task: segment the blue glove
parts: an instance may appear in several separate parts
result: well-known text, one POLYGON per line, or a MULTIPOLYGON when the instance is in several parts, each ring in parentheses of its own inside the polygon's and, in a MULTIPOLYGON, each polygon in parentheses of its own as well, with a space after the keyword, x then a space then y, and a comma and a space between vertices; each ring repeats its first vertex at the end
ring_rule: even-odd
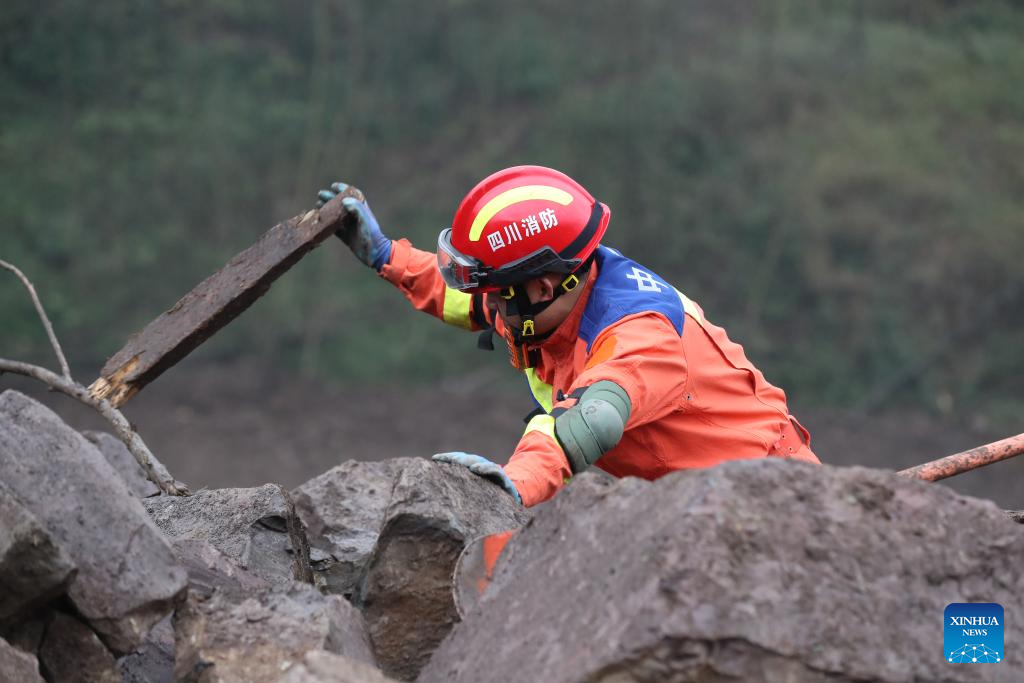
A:
POLYGON ((481 456, 462 452, 448 452, 435 455, 431 458, 435 461, 466 466, 472 473, 487 479, 500 486, 515 499, 522 506, 522 499, 514 484, 500 466, 481 456))
MULTIPOLYGON (((343 222, 343 227, 336 233, 349 247, 360 261, 378 271, 390 260, 392 241, 383 234, 376 219, 367 203, 351 196, 342 200, 342 206, 349 215, 343 222)), ((321 190, 318 194, 317 208, 321 207, 349 187, 346 183, 336 182, 326 190, 321 190)))

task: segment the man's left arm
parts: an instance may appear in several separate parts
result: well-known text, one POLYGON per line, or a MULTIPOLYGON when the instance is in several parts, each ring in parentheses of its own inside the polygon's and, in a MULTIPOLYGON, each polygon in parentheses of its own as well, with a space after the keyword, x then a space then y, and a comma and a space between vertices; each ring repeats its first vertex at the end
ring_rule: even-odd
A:
POLYGON ((527 507, 551 498, 573 475, 583 471, 615 447, 625 431, 658 419, 675 409, 687 381, 687 366, 680 336, 665 317, 656 313, 644 313, 627 317, 605 330, 593 343, 582 371, 565 396, 555 398, 552 412, 533 417, 504 471, 514 484, 527 507))

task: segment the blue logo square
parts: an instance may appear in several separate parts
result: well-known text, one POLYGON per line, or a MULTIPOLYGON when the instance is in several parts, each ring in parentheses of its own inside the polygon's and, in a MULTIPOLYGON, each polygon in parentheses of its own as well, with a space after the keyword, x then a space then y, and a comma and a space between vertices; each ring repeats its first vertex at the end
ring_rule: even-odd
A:
POLYGON ((946 607, 944 613, 944 636, 945 660, 952 663, 999 663, 1004 657, 1004 611, 1002 606, 996 603, 953 603, 946 607))

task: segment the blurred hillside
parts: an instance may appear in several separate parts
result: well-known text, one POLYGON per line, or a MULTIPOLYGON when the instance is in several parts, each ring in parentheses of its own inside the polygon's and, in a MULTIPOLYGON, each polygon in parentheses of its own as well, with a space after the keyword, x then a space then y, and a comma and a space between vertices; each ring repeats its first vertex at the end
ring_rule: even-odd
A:
MULTIPOLYGON (((311 207, 317 189, 339 178, 364 188, 385 231, 429 250, 466 190, 492 170, 519 163, 552 165, 576 177, 614 211, 608 242, 675 282, 746 347, 753 361, 802 404, 868 409, 900 404, 1010 427, 1023 408, 1024 280, 1019 264, 1024 244, 1024 8, 1015 3, 918 0, 816 3, 677 0, 487 3, 472 0, 324 2, 8 0, 0 8, 0 251, 36 282, 81 379, 87 381, 126 338, 279 220, 311 207)), ((308 377, 378 383, 416 382, 505 363, 424 316, 412 316, 399 296, 332 242, 287 274, 266 298, 199 352, 203 360, 239 359, 291 368, 308 377)), ((0 356, 50 363, 44 335, 22 290, 10 279, 0 287, 0 356)))

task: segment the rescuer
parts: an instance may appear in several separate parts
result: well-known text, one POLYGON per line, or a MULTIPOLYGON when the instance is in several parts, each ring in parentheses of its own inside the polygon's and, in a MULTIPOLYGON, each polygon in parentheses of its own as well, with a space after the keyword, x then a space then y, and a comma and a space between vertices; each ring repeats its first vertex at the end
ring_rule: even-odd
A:
MULTIPOLYGON (((342 201, 351 218, 338 234, 360 259, 398 288, 415 307, 459 328, 482 331, 480 345, 486 348, 495 332, 505 340, 512 366, 524 372, 537 407, 507 465, 502 467, 479 455, 457 452, 434 455, 434 460, 461 465, 495 482, 527 507, 551 498, 572 476, 594 465, 613 475, 655 479, 673 470, 711 466, 728 460, 780 457, 819 462, 809 447, 809 433, 789 414, 784 391, 770 384, 723 329, 707 321, 700 306, 650 270, 601 243, 610 221, 610 210, 566 174, 541 166, 519 166, 496 172, 476 185, 458 206, 451 227, 440 232, 436 254, 415 249, 406 239, 392 241, 383 234, 367 203, 349 196, 342 201)), ((347 188, 342 182, 318 193, 321 205, 347 188)))

